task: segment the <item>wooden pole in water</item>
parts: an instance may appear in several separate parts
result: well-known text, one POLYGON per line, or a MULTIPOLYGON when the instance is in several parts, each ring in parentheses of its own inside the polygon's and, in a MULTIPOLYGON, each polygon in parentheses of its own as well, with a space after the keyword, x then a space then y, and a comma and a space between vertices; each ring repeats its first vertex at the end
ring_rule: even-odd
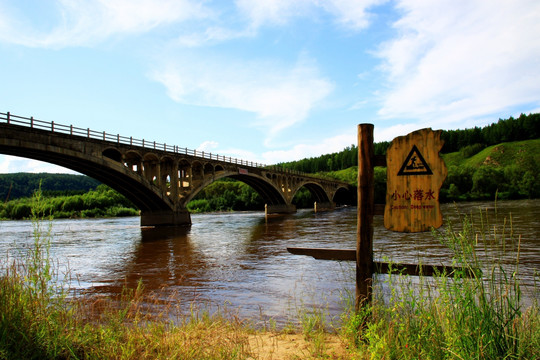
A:
POLYGON ((374 270, 373 259, 373 225, 374 203, 374 179, 373 160, 374 156, 373 137, 374 124, 360 124, 358 127, 358 196, 357 219, 357 237, 356 260, 356 310, 359 310, 361 304, 365 302, 371 302, 372 294, 372 279, 374 270))

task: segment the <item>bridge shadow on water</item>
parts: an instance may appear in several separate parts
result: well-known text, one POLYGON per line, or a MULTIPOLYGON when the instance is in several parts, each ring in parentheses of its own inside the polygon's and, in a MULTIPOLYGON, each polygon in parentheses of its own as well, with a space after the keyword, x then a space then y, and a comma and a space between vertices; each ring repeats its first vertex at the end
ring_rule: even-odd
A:
MULTIPOLYGON (((276 242, 285 242, 293 238, 298 231, 298 219, 313 217, 313 211, 300 211, 296 214, 273 215, 265 218, 263 213, 245 212, 225 213, 200 215, 211 222, 182 227, 141 227, 140 232, 140 240, 136 244, 131 255, 124 264, 118 264, 116 275, 108 283, 93 288, 92 292, 103 294, 119 294, 123 287, 134 289, 141 281, 145 290, 151 292, 163 291, 167 288, 194 293, 189 298, 196 300, 195 293, 207 291, 211 293, 214 286, 237 277, 236 271, 255 270, 259 262, 274 256, 284 255, 285 247, 276 246, 276 242)), ((171 289, 164 292, 170 293, 171 289)))

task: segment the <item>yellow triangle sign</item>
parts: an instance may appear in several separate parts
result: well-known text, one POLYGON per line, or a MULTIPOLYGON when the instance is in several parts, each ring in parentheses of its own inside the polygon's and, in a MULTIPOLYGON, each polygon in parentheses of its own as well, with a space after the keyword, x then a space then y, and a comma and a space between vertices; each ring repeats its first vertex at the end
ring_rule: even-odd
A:
POLYGON ((409 153, 403 164, 400 169, 397 175, 399 176, 416 175, 432 175, 433 173, 422 155, 416 146, 417 145, 413 145, 412 149, 409 153))

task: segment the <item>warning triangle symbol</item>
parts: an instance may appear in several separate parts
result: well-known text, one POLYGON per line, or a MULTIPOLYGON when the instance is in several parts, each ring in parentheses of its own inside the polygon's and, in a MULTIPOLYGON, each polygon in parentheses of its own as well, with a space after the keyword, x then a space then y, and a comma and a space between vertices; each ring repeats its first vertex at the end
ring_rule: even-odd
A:
POLYGON ((433 173, 418 149, 414 144, 412 149, 409 153, 406 159, 400 169, 397 175, 399 176, 412 175, 432 175, 433 173))

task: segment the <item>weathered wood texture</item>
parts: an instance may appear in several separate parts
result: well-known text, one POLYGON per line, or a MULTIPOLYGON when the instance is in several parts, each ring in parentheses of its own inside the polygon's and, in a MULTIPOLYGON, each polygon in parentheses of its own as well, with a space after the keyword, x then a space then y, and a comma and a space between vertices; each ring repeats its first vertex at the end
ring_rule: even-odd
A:
POLYGON ((372 293, 372 276, 374 271, 373 262, 373 225, 374 203, 374 169, 373 160, 374 156, 373 137, 374 124, 360 124, 358 127, 358 187, 357 230, 356 265, 356 304, 357 310, 364 301, 371 302, 372 293))
MULTIPOLYGON (((389 272, 415 276, 432 276, 436 274, 444 274, 447 276, 452 276, 458 271, 467 276, 472 276, 474 272, 470 269, 465 269, 461 267, 438 265, 431 265, 425 264, 421 265, 415 264, 402 264, 392 263, 394 264, 374 261, 374 273, 389 273, 389 272)), ((317 248, 308 248, 288 247, 287 250, 291 253, 297 255, 302 255, 311 256, 316 259, 321 260, 356 261, 356 249, 339 249, 317 248)))
POLYGON ((305 248, 291 247, 287 247, 287 251, 293 254, 298 255, 304 255, 311 256, 316 259, 325 260, 356 261, 356 249, 339 249, 305 248))
POLYGON ((442 216, 439 204, 439 192, 447 174, 447 169, 439 153, 444 143, 440 138, 442 130, 434 131, 430 129, 423 129, 394 139, 387 151, 387 192, 384 219, 384 226, 390 230, 404 232, 414 232, 429 231, 432 227, 439 228, 442 224, 442 216))

